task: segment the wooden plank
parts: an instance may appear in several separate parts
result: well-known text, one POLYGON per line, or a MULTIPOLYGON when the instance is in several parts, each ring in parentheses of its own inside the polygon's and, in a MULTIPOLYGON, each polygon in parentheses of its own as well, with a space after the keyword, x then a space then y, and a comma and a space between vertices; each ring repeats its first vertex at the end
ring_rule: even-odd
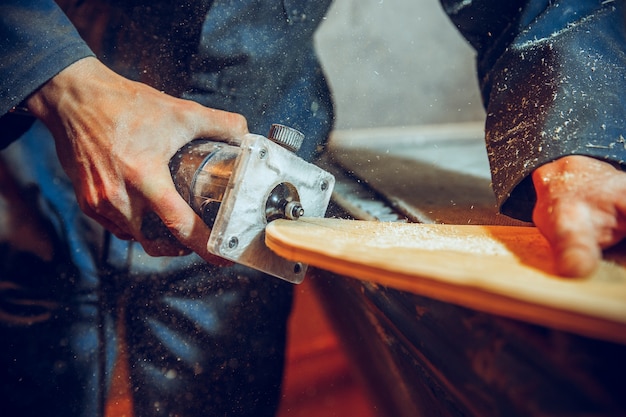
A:
POLYGON ((266 245, 279 255, 291 260, 303 262, 329 271, 449 302, 486 312, 606 340, 626 344, 626 255, 623 247, 608 255, 594 275, 583 279, 562 278, 555 274, 550 249, 547 242, 534 227, 510 226, 485 226, 374 222, 327 219, 302 218, 298 221, 276 220, 266 227, 266 245))

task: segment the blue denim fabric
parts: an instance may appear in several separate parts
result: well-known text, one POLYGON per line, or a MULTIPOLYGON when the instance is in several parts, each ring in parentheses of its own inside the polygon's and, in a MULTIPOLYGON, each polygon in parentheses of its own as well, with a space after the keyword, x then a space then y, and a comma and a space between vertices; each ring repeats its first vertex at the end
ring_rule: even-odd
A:
POLYGON ((80 212, 70 184, 54 156, 54 142, 42 125, 37 122, 28 133, 3 153, 23 189, 38 185, 40 213, 49 221, 55 246, 55 257, 50 261, 45 261, 27 252, 15 250, 5 243, 0 251, 0 337, 2 341, 0 367, 3 371, 0 393, 1 403, 18 416, 93 416, 97 414, 110 379, 120 340, 127 345, 136 416, 203 415, 272 416, 279 400, 286 326, 291 300, 291 284, 239 266, 228 268, 210 267, 194 255, 177 258, 154 258, 146 255, 138 244, 119 240, 107 233, 80 212))
MULTIPOLYGON (((50 134, 44 126, 37 123, 22 137, 1 154, 21 190, 30 190, 31 201, 46 226, 55 250, 52 260, 45 260, 0 237, 0 402, 3 416, 96 416, 101 410, 120 342, 127 344, 135 416, 272 416, 279 401, 283 365, 286 324, 291 305, 292 285, 240 266, 215 270, 194 255, 177 258, 153 258, 144 253, 139 244, 118 240, 80 212, 70 183, 59 164, 50 134)), ((243 1, 214 0, 204 19, 200 38, 188 51, 176 52, 192 58, 182 77, 177 63, 164 73, 177 75, 176 79, 160 81, 181 83, 174 88, 183 96, 209 106, 245 114, 252 132, 266 134, 271 123, 285 123, 302 130, 308 138, 300 154, 310 159, 324 143, 333 122, 331 97, 311 44, 313 33, 330 1, 256 0, 243 1)), ((115 69, 126 68, 128 77, 142 73, 142 69, 108 52, 121 50, 117 44, 94 48, 105 62, 115 69)), ((165 62, 164 57, 149 55, 151 60, 165 62)), ((120 36, 105 36, 105 41, 120 40, 120 36)), ((77 15, 86 2, 77 2, 77 15)), ((130 51, 141 51, 141 46, 131 45, 130 51)))
POLYGON ((333 109, 327 84, 314 50, 312 40, 315 29, 321 22, 330 0, 305 1, 287 0, 256 0, 250 1, 223 0, 214 2, 201 29, 199 48, 190 63, 190 77, 182 96, 213 107, 240 113, 247 117, 250 130, 254 133, 266 135, 272 123, 281 123, 295 128, 305 133, 307 139, 298 153, 301 157, 309 159, 319 152, 332 126, 333 109))

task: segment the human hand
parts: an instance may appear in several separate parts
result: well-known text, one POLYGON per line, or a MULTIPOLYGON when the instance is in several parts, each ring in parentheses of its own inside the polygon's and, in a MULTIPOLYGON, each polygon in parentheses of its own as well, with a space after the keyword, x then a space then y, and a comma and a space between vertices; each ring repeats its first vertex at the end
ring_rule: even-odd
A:
POLYGON ((602 257, 602 250, 616 244, 626 237, 626 173, 617 169, 609 163, 585 156, 567 156, 542 166, 533 172, 532 177, 537 196, 537 201, 533 214, 533 221, 549 242, 553 250, 558 272, 565 276, 580 277, 589 275, 597 268, 602 257))
POLYGON ((222 264, 224 260, 209 253, 206 246, 211 231, 177 192, 172 180, 168 164, 172 156, 186 143, 200 137, 222 140, 237 138, 248 132, 245 118, 237 114, 207 108, 196 103, 171 97, 144 84, 132 81, 118 75, 94 58, 85 58, 71 65, 49 81, 26 101, 29 110, 46 124, 53 134, 60 162, 71 180, 81 209, 121 239, 133 239, 141 243, 147 253, 154 256, 181 255, 192 250, 211 263, 222 264), (141 231, 142 220, 151 212, 155 213, 183 247, 164 237, 153 240, 147 239, 141 231))

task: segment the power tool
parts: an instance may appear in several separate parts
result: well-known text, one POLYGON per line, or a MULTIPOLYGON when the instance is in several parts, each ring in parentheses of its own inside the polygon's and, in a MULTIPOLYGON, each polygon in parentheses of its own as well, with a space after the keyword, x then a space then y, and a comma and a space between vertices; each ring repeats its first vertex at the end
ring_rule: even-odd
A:
POLYGON ((194 140, 181 149, 170 161, 170 169, 176 188, 181 195, 212 230, 207 244, 208 252, 294 283, 300 283, 304 278, 307 265, 281 258, 266 247, 264 240, 264 230, 268 223, 279 218, 296 220, 305 214, 309 217, 324 217, 327 209, 335 182, 333 175, 295 155, 304 140, 304 135, 296 129, 278 124, 273 124, 267 137, 255 134, 248 134, 230 143, 202 139, 194 140))

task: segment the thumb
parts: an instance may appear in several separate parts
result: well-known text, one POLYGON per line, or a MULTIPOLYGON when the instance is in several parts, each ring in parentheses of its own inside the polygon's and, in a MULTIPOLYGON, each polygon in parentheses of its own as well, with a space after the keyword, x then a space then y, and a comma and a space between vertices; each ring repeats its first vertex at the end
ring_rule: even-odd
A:
MULTIPOLYGON (((153 194, 150 199, 151 203, 151 209, 161 220, 174 237, 185 247, 195 252, 206 261, 214 265, 223 266, 231 264, 231 262, 208 252, 207 246, 211 231, 210 229, 178 193, 172 182, 166 186, 159 187, 158 194, 153 194)), ((142 245, 150 247, 156 242, 145 242, 141 241, 142 245)))

